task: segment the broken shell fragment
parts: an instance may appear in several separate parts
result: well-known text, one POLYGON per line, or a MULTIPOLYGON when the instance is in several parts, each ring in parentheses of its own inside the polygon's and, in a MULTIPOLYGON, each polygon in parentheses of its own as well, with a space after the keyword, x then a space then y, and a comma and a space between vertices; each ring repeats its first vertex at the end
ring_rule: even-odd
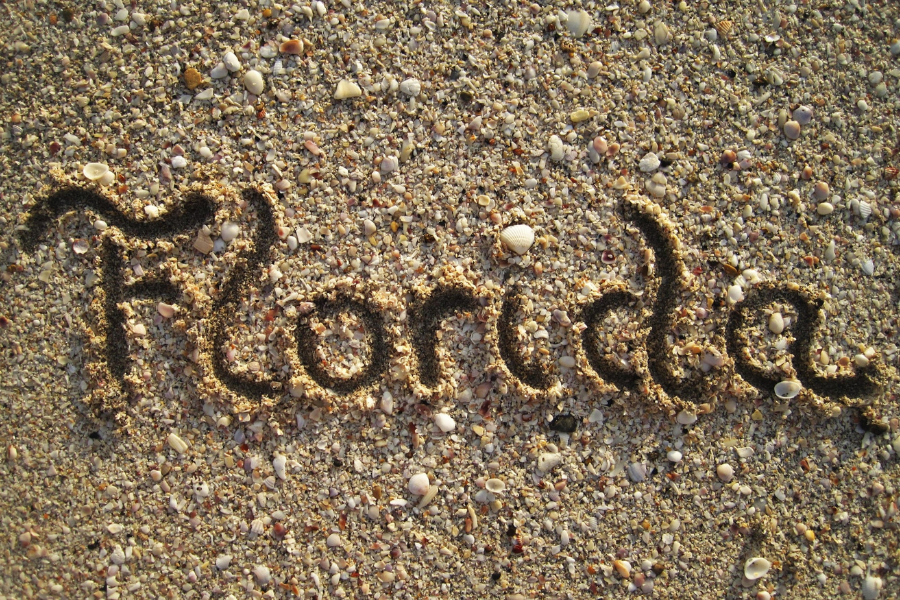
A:
POLYGON ((281 53, 295 55, 299 55, 303 53, 304 49, 303 41, 292 39, 284 42, 280 45, 279 49, 281 53))
POLYGON ((91 181, 97 181, 104 177, 109 171, 109 169, 107 165, 103 163, 89 163, 84 166, 83 173, 86 178, 91 181))
POLYGON ((791 380, 785 380, 775 385, 774 392, 777 397, 783 399, 790 399, 795 397, 800 393, 802 386, 799 381, 791 380))
POLYGON ((485 489, 495 494, 503 492, 505 489, 505 484, 502 480, 495 478, 490 478, 485 483, 485 489))
POLYGON ((533 244, 535 239, 533 229, 527 225, 521 224, 511 226, 504 229, 499 236, 500 241, 515 253, 521 255, 528 251, 533 244))
POLYGON ((356 84, 347 80, 341 80, 337 86, 334 98, 339 100, 358 97, 362 95, 362 89, 356 84))

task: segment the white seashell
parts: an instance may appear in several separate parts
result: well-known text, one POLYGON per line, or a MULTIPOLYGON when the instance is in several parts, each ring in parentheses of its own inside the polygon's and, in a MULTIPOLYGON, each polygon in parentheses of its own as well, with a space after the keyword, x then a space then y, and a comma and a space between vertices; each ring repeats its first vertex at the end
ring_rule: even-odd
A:
POLYGON ((784 330, 785 327, 784 320, 780 312, 776 312, 770 315, 768 327, 771 332, 775 334, 781 334, 784 330))
POLYGON ((215 80, 224 78, 228 76, 229 72, 224 63, 219 62, 210 72, 210 78, 215 80))
POLYGON ((832 203, 826 202, 822 202, 818 204, 816 209, 818 214, 822 216, 826 216, 832 214, 834 211, 834 207, 832 203))
POLYGON ((732 466, 726 463, 724 463, 717 466, 716 472, 720 480, 726 483, 731 481, 734 475, 734 471, 732 466))
POLYGON ((443 432, 446 433, 451 431, 455 429, 456 425, 455 420, 451 416, 444 413, 438 413, 434 418, 435 425, 443 432))
POLYGON ((333 534, 329 535, 326 541, 327 546, 331 548, 337 547, 341 545, 341 540, 340 536, 336 533, 331 533, 333 534))
POLYGON ((872 212, 872 208, 870 204, 866 201, 859 201, 858 208, 859 215, 862 219, 866 219, 870 216, 872 212))
POLYGON ((244 76, 243 80, 245 88, 251 93, 258 96, 264 91, 265 83, 262 75, 259 71, 253 70, 249 70, 244 76))
POLYGON ((862 263, 861 268, 866 275, 871 276, 874 274, 875 267, 874 263, 872 259, 867 259, 862 263))
POLYGON ((648 153, 640 160, 639 165, 640 170, 645 173, 654 171, 661 165, 661 161, 655 153, 651 152, 648 153))
POLYGON ((697 421, 697 415, 693 413, 686 410, 682 410, 677 414, 676 420, 679 424, 686 425, 690 425, 697 421))
POLYGON ((277 455, 273 461, 273 465, 275 472, 279 479, 284 480, 286 479, 286 466, 287 460, 284 455, 277 455))
POLYGON ((222 61, 225 67, 231 72, 235 72, 241 69, 241 64, 239 60, 233 52, 229 51, 223 55, 222 61))
POLYGON ((592 28, 592 21, 590 15, 584 10, 574 10, 567 13, 567 26, 570 33, 576 38, 580 38, 592 28))
POLYGON ((877 599, 883 587, 883 581, 881 578, 869 575, 865 578, 861 587, 861 590, 864 600, 873 600, 877 599))
POLYGON ((167 439, 168 445, 173 449, 180 454, 183 454, 188 448, 188 444, 181 438, 174 433, 170 433, 167 439))
POLYGON ((631 463, 628 467, 628 474, 631 480, 635 482, 641 482, 645 480, 648 472, 646 465, 642 463, 631 463))
POLYGON ((551 154, 551 159, 557 162, 563 160, 565 153, 565 148, 561 139, 558 136, 554 135, 549 138, 548 147, 551 154))
POLYGON ((561 367, 568 368, 570 369, 575 367, 576 363, 576 359, 571 356, 562 356, 558 361, 561 367))
POLYGON ((734 304, 740 302, 744 300, 744 295, 741 286, 737 285, 733 285, 728 288, 727 292, 727 296, 730 303, 734 304))
POLYGON ((534 231, 530 226, 522 224, 510 226, 506 228, 500 233, 499 238, 502 243, 506 245, 509 249, 517 254, 521 255, 528 251, 534 242, 534 231))
POLYGON ((239 235, 240 231, 240 227, 238 224, 231 222, 224 222, 221 228, 220 235, 224 242, 229 243, 235 239, 239 235))
POLYGON ((224 570, 228 568, 233 557, 229 555, 219 555, 216 559, 215 564, 217 569, 224 570))
POLYGON ((505 484, 502 480, 495 478, 490 478, 485 483, 485 488, 492 493, 497 494, 503 492, 505 489, 505 484))
POLYGON ((165 303, 160 302, 157 306, 157 310, 160 315, 165 318, 171 318, 175 315, 176 311, 176 306, 165 303))
POLYGON ((670 462, 677 463, 681 461, 683 457, 682 453, 676 450, 672 450, 667 453, 667 458, 670 462))
POLYGON ((750 558, 745 564, 744 569, 744 576, 749 580, 756 580, 764 576, 768 572, 771 567, 771 563, 764 558, 758 557, 750 558))
POLYGON ((253 572, 259 584, 263 586, 268 584, 271 580, 271 574, 269 568, 263 565, 258 565, 254 567, 253 572))
POLYGON ((795 397, 800 393, 802 386, 800 382, 793 380, 785 380, 775 385, 774 392, 777 397, 783 399, 790 399, 795 397))
POLYGON ((381 172, 386 173, 390 173, 397 170, 399 166, 399 161, 398 157, 394 156, 385 156, 382 161, 380 167, 381 172))
POLYGON ((109 172, 109 169, 107 165, 103 163, 89 163, 84 166, 83 173, 88 180, 97 181, 109 172))
POLYGON ((428 492, 430 485, 428 475, 424 473, 418 473, 411 477, 408 483, 408 489, 413 495, 423 496, 428 492))
POLYGON ((401 81, 399 88, 401 92, 409 96, 415 97, 418 96, 421 91, 421 83, 415 78, 405 79, 402 83, 401 81))
POLYGON ((358 84, 345 80, 341 80, 337 86, 334 98, 339 100, 358 97, 362 95, 362 91, 358 84))
POLYGON ((548 473, 562 462, 562 455, 558 453, 542 453, 538 458, 537 465, 539 470, 543 473, 548 473))
POLYGON ((306 228, 300 227, 296 230, 296 235, 298 242, 302 244, 310 241, 313 237, 312 233, 306 228))
POLYGON ((380 405, 382 412, 388 415, 392 414, 394 405, 393 397, 391 393, 387 391, 385 391, 382 397, 380 405))

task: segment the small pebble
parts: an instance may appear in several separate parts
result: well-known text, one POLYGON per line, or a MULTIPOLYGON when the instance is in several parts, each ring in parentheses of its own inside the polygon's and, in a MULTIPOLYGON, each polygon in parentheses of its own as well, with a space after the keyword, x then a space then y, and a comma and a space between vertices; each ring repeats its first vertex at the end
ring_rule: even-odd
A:
POLYGON ((726 463, 724 463, 717 466, 716 471, 718 476, 720 480, 726 483, 731 481, 733 479, 734 473, 733 467, 726 463))
POLYGON ((168 445, 174 450, 180 454, 182 454, 188 450, 188 444, 184 440, 174 433, 170 433, 167 439, 168 445))
POLYGON ((187 165, 187 161, 184 156, 174 156, 171 160, 171 164, 173 168, 182 168, 187 165))
POLYGON ((801 126, 809 124, 811 122, 813 115, 813 109, 805 105, 801 105, 793 111, 792 115, 794 120, 800 124, 801 126))
POLYGON ((681 461, 683 457, 682 453, 676 450, 672 450, 667 453, 667 458, 670 462, 677 463, 681 461))
POLYGON ((789 120, 784 125, 784 132, 786 137, 791 140, 795 140, 799 138, 801 132, 801 128, 799 123, 794 120, 789 120))
POLYGON ((327 547, 332 548, 339 547, 342 542, 340 537, 338 533, 333 533, 328 536, 326 541, 327 547))
POLYGON ((784 331, 785 325, 783 317, 780 312, 775 312, 770 315, 768 323, 768 327, 771 332, 775 334, 780 334, 784 331))
POLYGON ((822 216, 826 216, 832 214, 834 210, 833 204, 826 202, 821 202, 817 207, 817 213, 822 216))
POLYGON ((566 355, 561 357, 558 362, 562 367, 571 369, 575 367, 576 363, 576 359, 574 357, 566 355))
POLYGON ((249 70, 244 76, 244 85, 249 92, 257 96, 261 94, 265 85, 263 77, 261 73, 255 70, 249 70))
POLYGON ((593 61, 588 67, 587 73, 588 77, 592 79, 598 76, 602 69, 604 65, 599 61, 593 61))
POLYGON ((228 70, 228 71, 233 72, 240 70, 241 66, 240 62, 236 55, 233 52, 229 51, 222 58, 222 62, 228 70))
POLYGON ((818 200, 824 200, 828 198, 830 191, 829 185, 826 182, 820 181, 815 183, 813 193, 814 197, 818 200))
POLYGON ((271 574, 269 568, 263 565, 256 565, 253 570, 254 575, 256 578, 258 583, 263 586, 267 585, 271 580, 271 574))
POLYGON ((235 239, 236 239, 240 232, 240 226, 236 223, 226 221, 221 227, 220 236, 225 243, 229 243, 235 239))
POLYGON ((184 78, 185 84, 188 89, 192 91, 198 87, 202 82, 202 77, 196 69, 192 68, 188 68, 184 73, 184 78))

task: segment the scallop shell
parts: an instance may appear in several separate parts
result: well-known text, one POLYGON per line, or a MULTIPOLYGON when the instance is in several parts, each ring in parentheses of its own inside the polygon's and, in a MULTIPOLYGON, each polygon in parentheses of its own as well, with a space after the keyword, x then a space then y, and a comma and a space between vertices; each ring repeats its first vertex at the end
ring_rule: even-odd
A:
POLYGON ((506 486, 502 480, 495 478, 490 478, 485 483, 485 488, 492 493, 496 494, 504 491, 506 486))
POLYGON ((714 26, 721 36, 728 36, 732 30, 734 25, 733 21, 727 20, 719 20, 714 26))
POLYGON ((861 200, 859 203, 859 215, 862 219, 866 219, 870 216, 872 212, 872 208, 870 204, 866 201, 861 200))
POLYGON ((744 576, 749 580, 756 580, 764 576, 768 572, 771 567, 771 563, 767 559, 759 557, 753 557, 746 562, 744 568, 744 576))
POLYGON ((509 249, 517 254, 521 255, 528 251, 533 244, 535 239, 533 229, 527 225, 522 224, 510 226, 506 228, 500 233, 499 238, 502 243, 506 245, 509 249))
POLYGON ((83 173, 86 178, 91 181, 97 181, 103 178, 109 171, 109 167, 103 163, 89 163, 84 166, 83 173))
POLYGON ((784 380, 775 385, 774 392, 777 397, 783 399, 790 399, 795 397, 800 393, 802 386, 800 382, 793 380, 784 380))

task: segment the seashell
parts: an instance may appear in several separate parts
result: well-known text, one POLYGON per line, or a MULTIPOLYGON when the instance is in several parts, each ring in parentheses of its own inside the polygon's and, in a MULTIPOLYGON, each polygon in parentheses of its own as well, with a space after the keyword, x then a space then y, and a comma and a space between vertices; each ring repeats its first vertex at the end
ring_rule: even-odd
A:
POLYGON ((791 380, 784 380, 775 385, 774 392, 777 397, 783 399, 790 399, 795 397, 800 393, 802 386, 799 381, 791 380))
POLYGON ((861 590, 864 600, 874 600, 878 598, 883 587, 883 580, 879 577, 868 575, 862 583, 861 590))
POLYGON ((500 241, 515 253, 521 255, 528 251, 534 242, 534 231, 530 226, 523 224, 509 226, 503 230, 499 236, 500 241))
POLYGON ((889 166, 884 168, 884 178, 887 180, 892 180, 896 178, 900 172, 897 167, 889 166))
POLYGON ((455 429, 456 425, 455 420, 451 416, 444 413, 438 413, 434 418, 435 425, 443 432, 446 433, 451 431, 455 429))
POLYGON ((621 577, 627 579, 630 577, 631 567, 630 563, 628 561, 620 560, 614 560, 613 565, 615 569, 621 577))
POLYGON ((340 100, 358 97, 362 95, 362 91, 358 84, 345 80, 341 80, 337 86, 334 98, 340 100))
POLYGON ((801 105, 794 110, 792 114, 794 120, 798 122, 801 126, 809 124, 811 122, 814 112, 812 108, 804 105, 801 105))
POLYGON ((733 21, 727 20, 719 20, 714 26, 718 33, 724 37, 729 35, 731 33, 734 24, 733 21))
POLYGON ((870 204, 866 201, 859 201, 858 209, 859 215, 862 219, 866 219, 870 216, 872 212, 872 208, 870 204))
POLYGON ((744 575, 747 579, 752 581, 761 578, 768 572, 771 567, 771 563, 764 558, 758 557, 753 557, 746 562, 744 568, 744 575))
POLYGON ((584 10, 575 10, 567 12, 567 28, 574 38, 580 38, 592 28, 592 21, 590 15, 584 10))
POLYGON ((641 482, 645 480, 647 476, 648 470, 646 466, 642 463, 631 463, 628 467, 628 474, 631 480, 635 482, 641 482))
POLYGON ((331 548, 337 547, 341 545, 341 539, 338 533, 331 533, 326 540, 326 545, 331 548))
POLYGON ((302 54, 304 50, 303 42, 299 40, 292 39, 282 43, 279 48, 280 52, 285 54, 298 55, 302 54))
POLYGON ((497 494, 503 492, 505 489, 505 484, 502 480, 495 478, 490 478, 485 483, 485 488, 492 493, 497 494))
POLYGON ((422 496, 426 494, 430 487, 430 482, 427 474, 423 473, 418 473, 411 477, 408 483, 408 490, 415 495, 422 496))
POLYGON ((285 456, 279 454, 274 458, 273 463, 273 467, 278 478, 282 480, 286 480, 286 466, 287 460, 285 456))
POLYGON ((681 410, 676 417, 676 421, 680 424, 685 425, 690 425, 697 421, 697 415, 693 413, 686 410, 681 410))
POLYGON ((537 465, 539 470, 543 473, 548 473, 562 462, 562 455, 558 453, 542 453, 538 458, 537 465))
POLYGON ((672 450, 667 453, 667 458, 670 462, 677 463, 681 461, 683 457, 682 453, 676 450, 672 450))
POLYGON ((650 152, 640 159, 639 164, 639 169, 644 173, 651 172, 657 169, 661 165, 661 161, 655 153, 650 152))
POLYGON ((89 163, 84 166, 83 174, 89 181, 97 181, 103 178, 109 171, 109 169, 107 165, 103 163, 89 163))
POLYGON ((235 72, 240 70, 241 65, 239 60, 233 52, 229 51, 223 55, 222 60, 225 67, 231 72, 235 72))
POLYGON ((716 473, 720 480, 726 483, 731 481, 734 476, 734 470, 732 466, 726 463, 724 463, 717 466, 716 473))
POLYGON ((875 267, 874 263, 872 259, 867 259, 862 263, 861 268, 866 275, 871 276, 874 274, 875 267))
POLYGON ((604 250, 601 255, 601 261, 605 264, 614 264, 616 260, 616 256, 612 251, 608 250, 604 250))
POLYGON ((409 96, 413 97, 418 96, 421 91, 421 83, 417 79, 413 78, 409 78, 400 83, 399 88, 401 92, 409 96))
POLYGON ((768 327, 771 332, 775 334, 780 334, 784 331, 785 325, 783 317, 780 312, 775 312, 770 315, 768 327))
POLYGON ((551 155, 552 160, 559 162, 565 157, 565 148, 561 139, 557 135, 552 135, 549 140, 548 145, 551 155))

